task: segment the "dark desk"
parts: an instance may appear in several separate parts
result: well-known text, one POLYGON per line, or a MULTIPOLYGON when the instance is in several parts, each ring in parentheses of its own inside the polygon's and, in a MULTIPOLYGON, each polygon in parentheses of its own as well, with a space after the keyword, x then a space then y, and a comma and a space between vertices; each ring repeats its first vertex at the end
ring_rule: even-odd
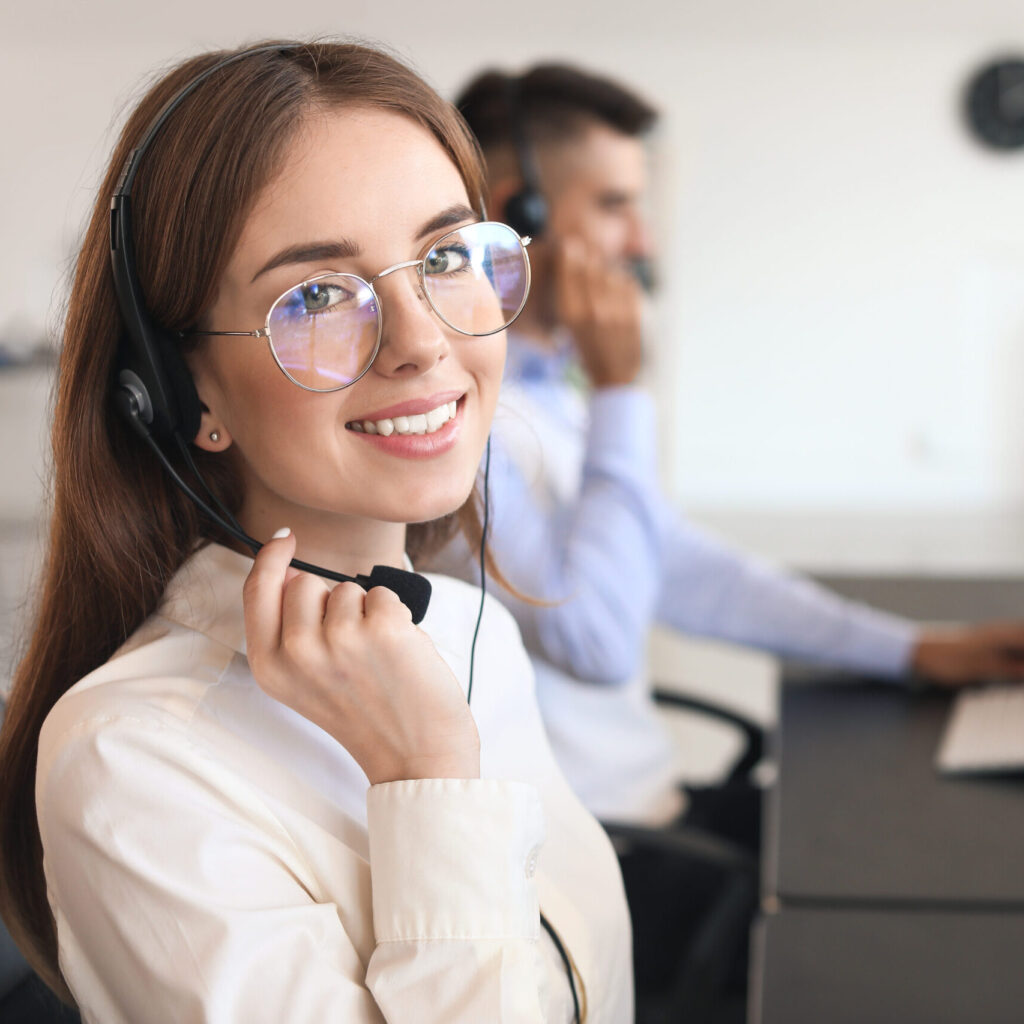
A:
POLYGON ((933 763, 952 697, 931 691, 916 694, 888 684, 837 684, 784 686, 777 743, 779 781, 769 799, 763 893, 787 903, 907 902, 1015 907, 1024 910, 1024 778, 950 778, 937 775, 933 763))
POLYGON ((756 1024, 1019 1024, 1024 1018, 1024 915, 969 912, 798 908, 765 917, 754 933, 754 961, 761 961, 762 982, 754 991, 751 1018, 756 1024))
POLYGON ((779 779, 768 800, 763 888, 765 913, 755 935, 751 1019, 757 1024, 830 1024, 871 1022, 983 1024, 1024 1020, 1024 779, 949 779, 934 772, 933 761, 951 697, 933 692, 914 694, 895 686, 837 680, 784 686, 776 745, 779 779))

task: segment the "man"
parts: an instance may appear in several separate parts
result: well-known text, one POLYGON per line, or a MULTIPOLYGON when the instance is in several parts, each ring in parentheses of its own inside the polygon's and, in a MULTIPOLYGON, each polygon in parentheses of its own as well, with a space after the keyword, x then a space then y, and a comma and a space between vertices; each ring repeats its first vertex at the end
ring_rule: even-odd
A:
MULTIPOLYGON (((529 249, 534 271, 529 302, 511 332, 502 406, 510 411, 496 420, 490 477, 491 549, 498 567, 521 594, 544 602, 532 603, 497 592, 517 617, 536 668, 538 697, 557 759, 584 803, 602 820, 664 826, 685 818, 756 845, 756 803, 716 791, 683 792, 674 773, 670 743, 657 718, 643 661, 648 632, 653 623, 864 673, 895 678, 914 675, 951 685, 989 676, 1024 676, 1024 628, 1004 625, 925 632, 904 620, 843 600, 810 581, 740 553, 701 531, 671 508, 658 487, 654 405, 636 382, 643 360, 642 309, 650 245, 642 210, 646 181, 645 135, 656 119, 655 109, 618 84, 570 67, 546 64, 515 78, 494 71, 482 74, 465 89, 457 102, 482 146, 487 164, 492 215, 535 237, 529 249)), ((450 549, 442 558, 443 567, 474 579, 475 559, 467 550, 450 549)), ((635 871, 623 864, 631 905, 637 902, 635 871)))

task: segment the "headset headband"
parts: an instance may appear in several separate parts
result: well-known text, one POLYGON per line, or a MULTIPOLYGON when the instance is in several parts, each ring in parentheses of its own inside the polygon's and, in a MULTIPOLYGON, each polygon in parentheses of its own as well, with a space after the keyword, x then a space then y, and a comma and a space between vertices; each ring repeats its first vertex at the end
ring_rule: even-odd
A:
POLYGON ((125 328, 117 363, 118 384, 132 389, 142 420, 159 439, 168 439, 178 433, 187 441, 194 437, 199 425, 200 404, 190 377, 173 338, 154 323, 146 305, 136 265, 131 205, 131 193, 139 166, 148 149, 174 111, 207 79, 225 67, 255 54, 276 51, 285 52, 293 47, 283 43, 263 45, 234 53, 215 63, 192 79, 164 105, 126 160, 111 200, 110 225, 110 250, 115 291, 125 328))
POLYGON ((519 76, 505 75, 503 79, 505 100, 512 140, 524 187, 507 199, 503 212, 504 219, 522 236, 542 237, 547 225, 547 204, 541 188, 539 169, 534 150, 530 143, 522 101, 522 84, 519 76))
POLYGON ((521 77, 509 75, 504 77, 505 98, 513 144, 515 148, 521 173, 525 186, 540 192, 540 176, 535 153, 528 136, 523 101, 521 77))
POLYGON ((241 60, 260 53, 278 51, 284 54, 295 48, 294 44, 279 43, 265 44, 236 52, 215 63, 192 79, 174 96, 169 99, 151 123, 139 145, 132 151, 127 159, 116 188, 114 198, 130 195, 141 159, 165 123, 182 102, 210 77, 226 67, 241 60))

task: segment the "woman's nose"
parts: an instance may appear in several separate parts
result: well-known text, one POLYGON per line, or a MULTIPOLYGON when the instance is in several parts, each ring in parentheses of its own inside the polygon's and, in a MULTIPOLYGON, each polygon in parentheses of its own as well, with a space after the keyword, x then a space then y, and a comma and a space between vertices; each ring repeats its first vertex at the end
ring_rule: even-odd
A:
POLYGON ((412 376, 427 372, 447 356, 450 348, 444 325, 434 312, 422 291, 419 278, 414 268, 406 268, 375 284, 381 306, 382 322, 381 346, 375 361, 376 371, 387 376, 412 376))

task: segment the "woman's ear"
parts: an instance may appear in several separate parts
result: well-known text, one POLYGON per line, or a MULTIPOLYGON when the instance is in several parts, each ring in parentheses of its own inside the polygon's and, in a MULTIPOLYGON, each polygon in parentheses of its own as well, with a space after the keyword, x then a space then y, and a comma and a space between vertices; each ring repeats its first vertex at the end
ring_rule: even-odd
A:
POLYGON ((217 406, 215 399, 218 393, 214 382, 210 380, 204 370, 204 361, 193 353, 188 353, 185 358, 200 400, 201 415, 199 428, 193 440, 193 444, 200 449, 211 452, 223 452, 232 445, 232 437, 221 416, 214 411, 217 406))
POLYGON ((193 441, 196 447, 209 452, 223 452, 232 445, 232 437, 220 418, 214 415, 204 402, 201 406, 202 411, 199 429, 193 441))

